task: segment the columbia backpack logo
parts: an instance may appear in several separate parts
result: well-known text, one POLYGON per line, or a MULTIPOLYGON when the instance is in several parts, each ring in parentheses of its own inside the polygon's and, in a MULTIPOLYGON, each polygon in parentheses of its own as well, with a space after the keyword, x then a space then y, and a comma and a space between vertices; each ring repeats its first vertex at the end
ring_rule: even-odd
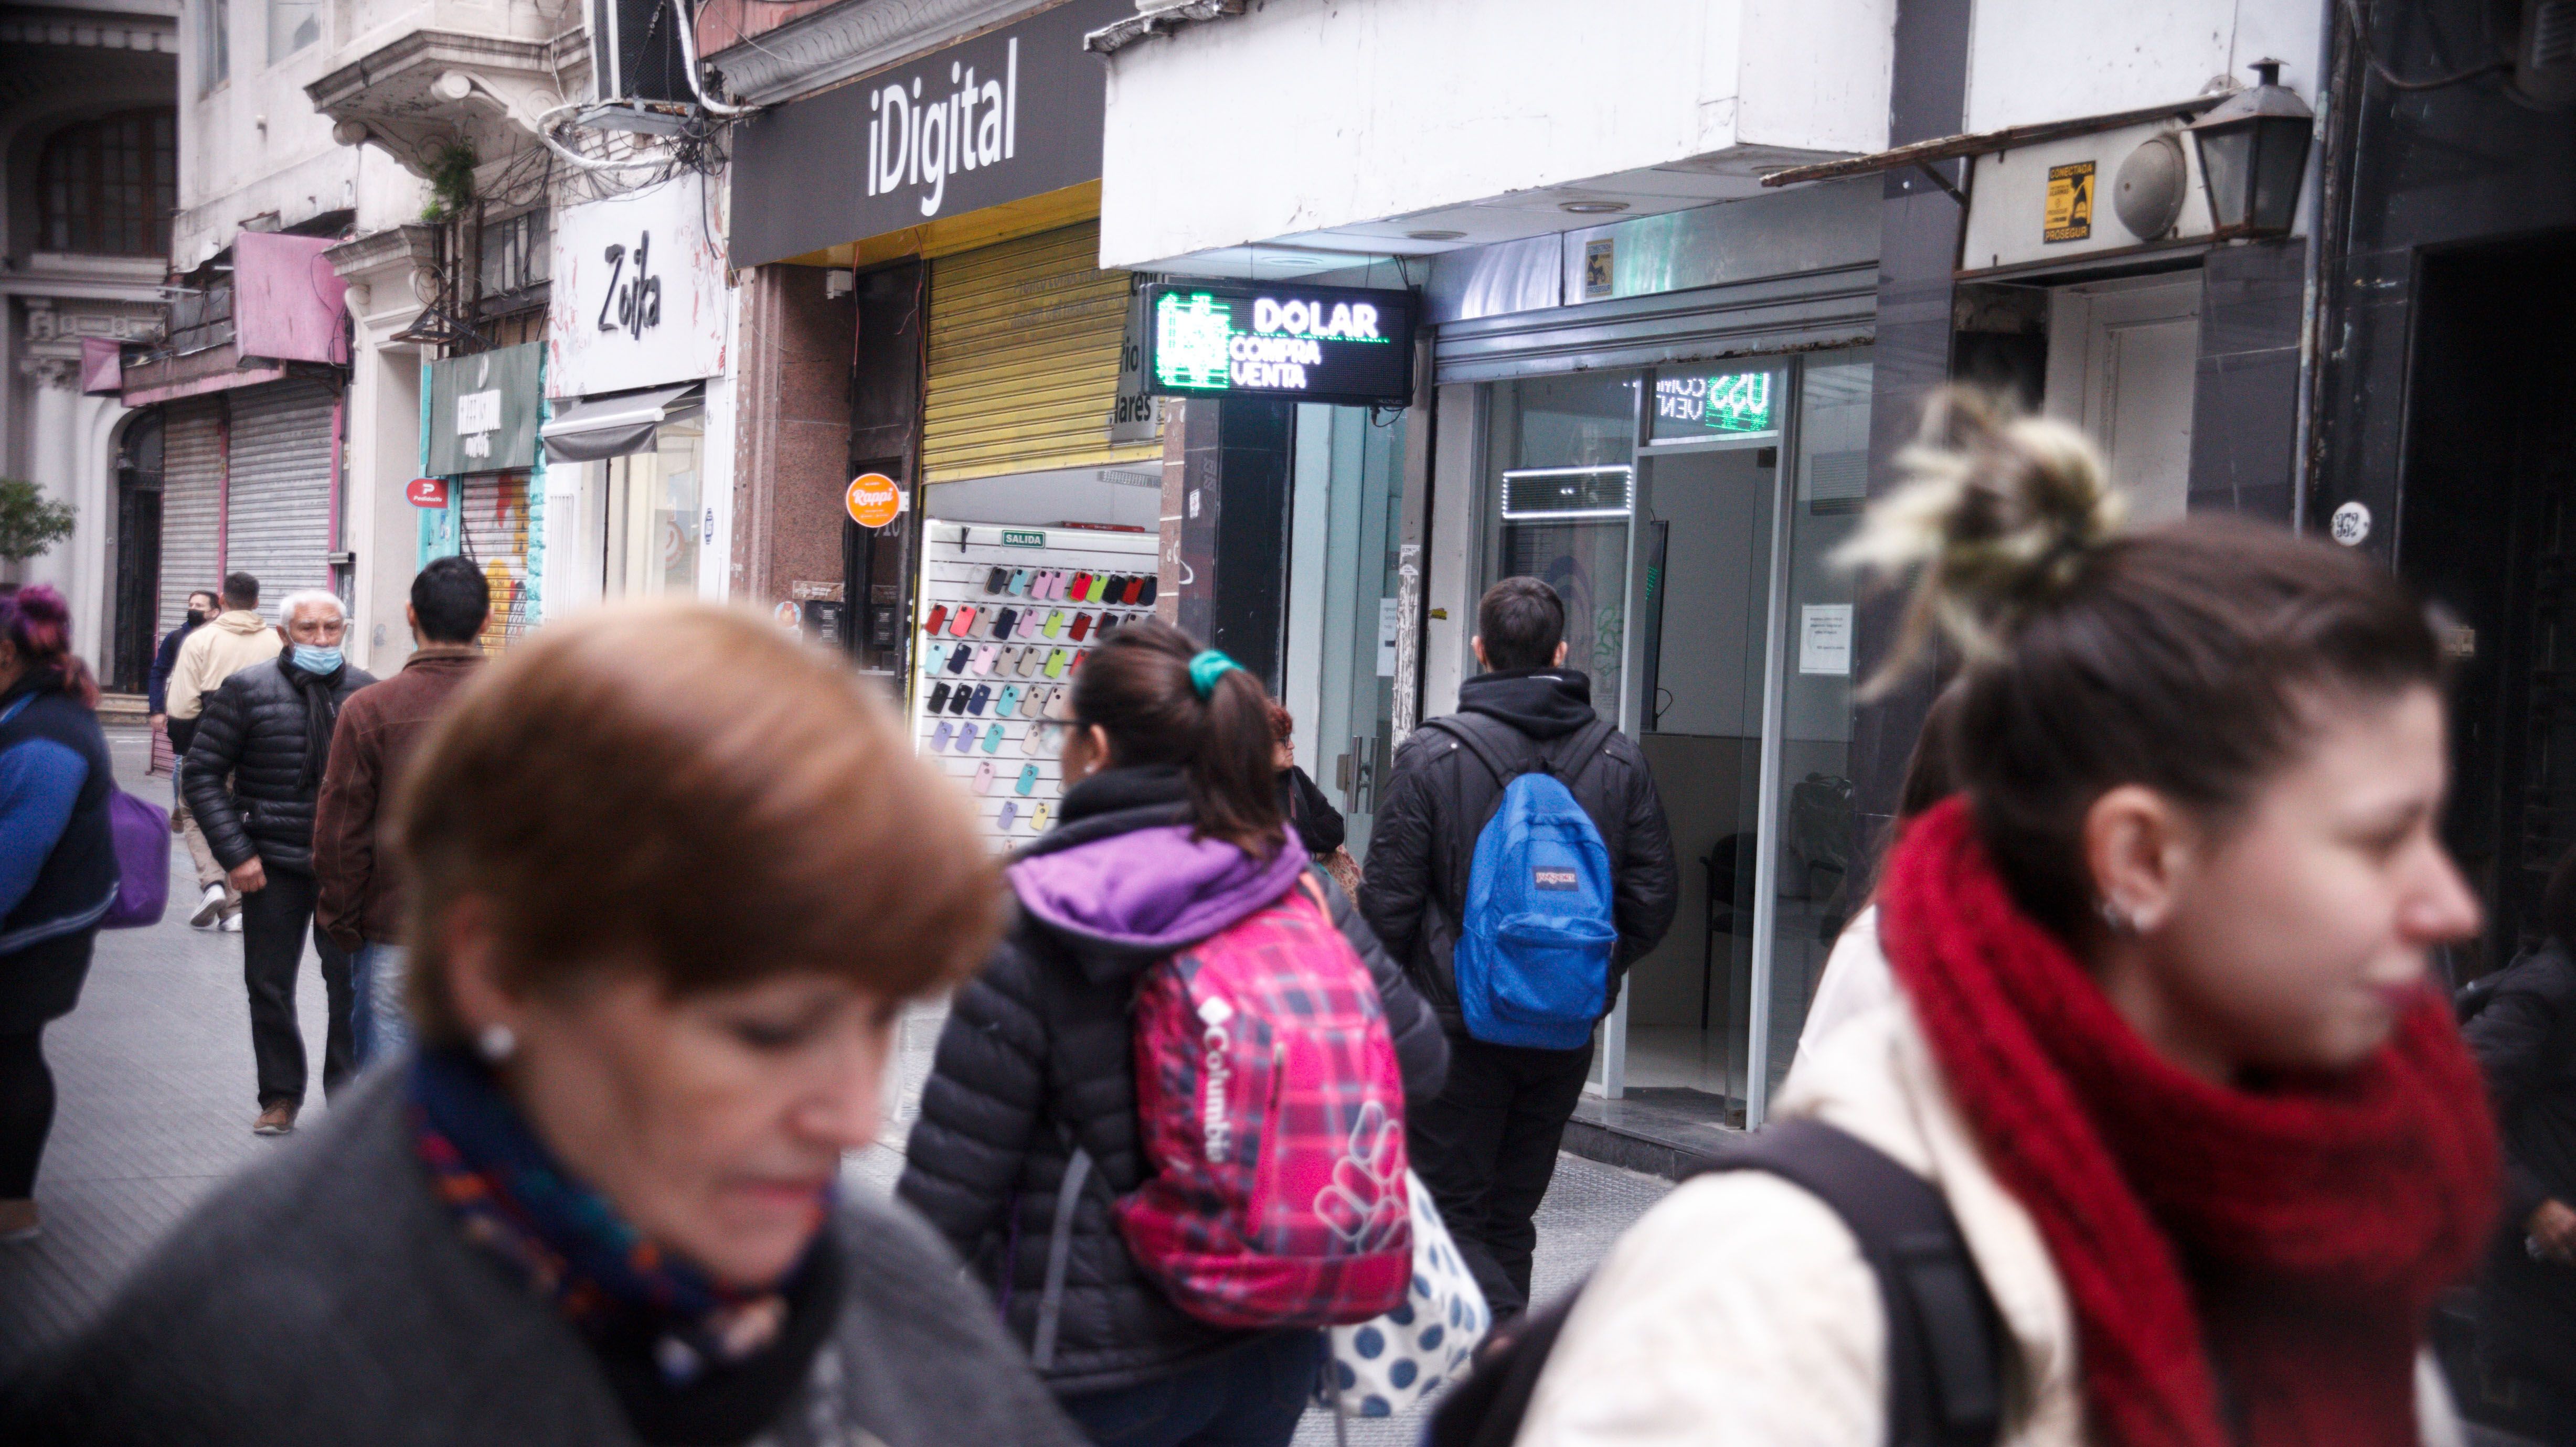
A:
POLYGON ((1232 1038, 1225 1025, 1235 1012, 1222 998, 1211 997, 1202 1003, 1196 1013, 1206 1027, 1203 1035, 1205 1084, 1202 1126, 1205 1137, 1205 1159, 1211 1164, 1224 1164, 1231 1144, 1231 1123, 1227 1112, 1226 1089, 1231 1073, 1227 1060, 1232 1038))

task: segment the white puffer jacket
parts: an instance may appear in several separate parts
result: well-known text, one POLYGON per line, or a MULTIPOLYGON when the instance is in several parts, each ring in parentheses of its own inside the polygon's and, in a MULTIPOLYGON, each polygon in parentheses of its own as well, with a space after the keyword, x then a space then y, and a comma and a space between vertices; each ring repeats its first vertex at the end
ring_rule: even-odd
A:
MULTIPOLYGON (((1875 1279, 1839 1216, 1811 1194, 1774 1176, 1751 1171, 1706 1175, 1675 1189, 1619 1242, 1585 1290, 1536 1387, 1518 1447, 1714 1447, 1866 1447, 1886 1441, 1885 1324, 1875 1279)), ((2029 1447, 2084 1443, 2075 1317, 2036 1225, 1985 1164, 1967 1124, 1948 1095, 1909 1007, 1900 996, 1853 1018, 1803 1054, 1775 1113, 1781 1118, 1817 1117, 1865 1141, 1941 1189, 2000 1312, 2007 1334, 2005 1443, 2029 1447)), ((2418 1397, 2427 1447, 2457 1447, 2461 1437, 2448 1395, 2428 1358, 2418 1359, 2418 1397)))

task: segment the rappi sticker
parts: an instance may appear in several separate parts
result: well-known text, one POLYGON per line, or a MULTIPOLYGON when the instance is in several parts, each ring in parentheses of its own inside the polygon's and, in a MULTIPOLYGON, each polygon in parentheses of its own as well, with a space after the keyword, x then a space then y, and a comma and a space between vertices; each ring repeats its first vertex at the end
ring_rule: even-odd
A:
POLYGON ((445 509, 450 503, 449 484, 445 478, 421 477, 412 480, 406 488, 406 498, 413 506, 426 509, 445 509))
POLYGON ((846 492, 845 503, 849 516, 862 527, 880 529, 892 523, 902 511, 903 497, 900 489, 891 478, 879 473, 863 473, 853 480, 846 492))

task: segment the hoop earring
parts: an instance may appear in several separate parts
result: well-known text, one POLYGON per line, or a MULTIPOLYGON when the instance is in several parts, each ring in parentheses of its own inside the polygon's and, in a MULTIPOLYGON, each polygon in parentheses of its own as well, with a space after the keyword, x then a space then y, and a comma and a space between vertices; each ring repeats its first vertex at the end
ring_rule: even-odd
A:
POLYGON ((477 1049, 487 1063, 497 1064, 509 1058, 515 1051, 517 1043, 514 1032, 506 1025, 496 1023, 486 1028, 477 1038, 477 1049))

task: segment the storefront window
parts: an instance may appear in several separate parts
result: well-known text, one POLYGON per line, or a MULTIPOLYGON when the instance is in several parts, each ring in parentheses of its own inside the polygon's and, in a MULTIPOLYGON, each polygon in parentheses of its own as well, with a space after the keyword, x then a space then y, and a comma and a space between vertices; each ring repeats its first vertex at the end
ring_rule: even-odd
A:
POLYGON ((1296 408, 1285 703, 1295 720, 1296 758, 1345 818, 1347 849, 1364 862, 1372 817, 1392 753, 1405 419, 1401 412, 1381 420, 1367 408, 1305 405, 1296 408))
POLYGON ((1854 906, 1849 881, 1859 874, 1848 757, 1851 720, 1851 584, 1828 561, 1856 523, 1865 488, 1871 371, 1866 350, 1789 360, 1755 359, 1493 384, 1488 395, 1481 586, 1517 573, 1548 580, 1568 603, 1569 663, 1593 677, 1595 706, 1639 741, 1663 800, 1682 878, 1681 905, 1666 939, 1631 967, 1628 987, 1605 1031, 1595 1085, 1610 1096, 1644 1095, 1702 1118, 1746 1124, 1786 1070, 1826 951, 1854 906))
POLYGON ((694 420, 663 424, 654 450, 606 460, 605 517, 602 587, 605 597, 693 595, 698 586, 700 483, 703 430, 694 420))

